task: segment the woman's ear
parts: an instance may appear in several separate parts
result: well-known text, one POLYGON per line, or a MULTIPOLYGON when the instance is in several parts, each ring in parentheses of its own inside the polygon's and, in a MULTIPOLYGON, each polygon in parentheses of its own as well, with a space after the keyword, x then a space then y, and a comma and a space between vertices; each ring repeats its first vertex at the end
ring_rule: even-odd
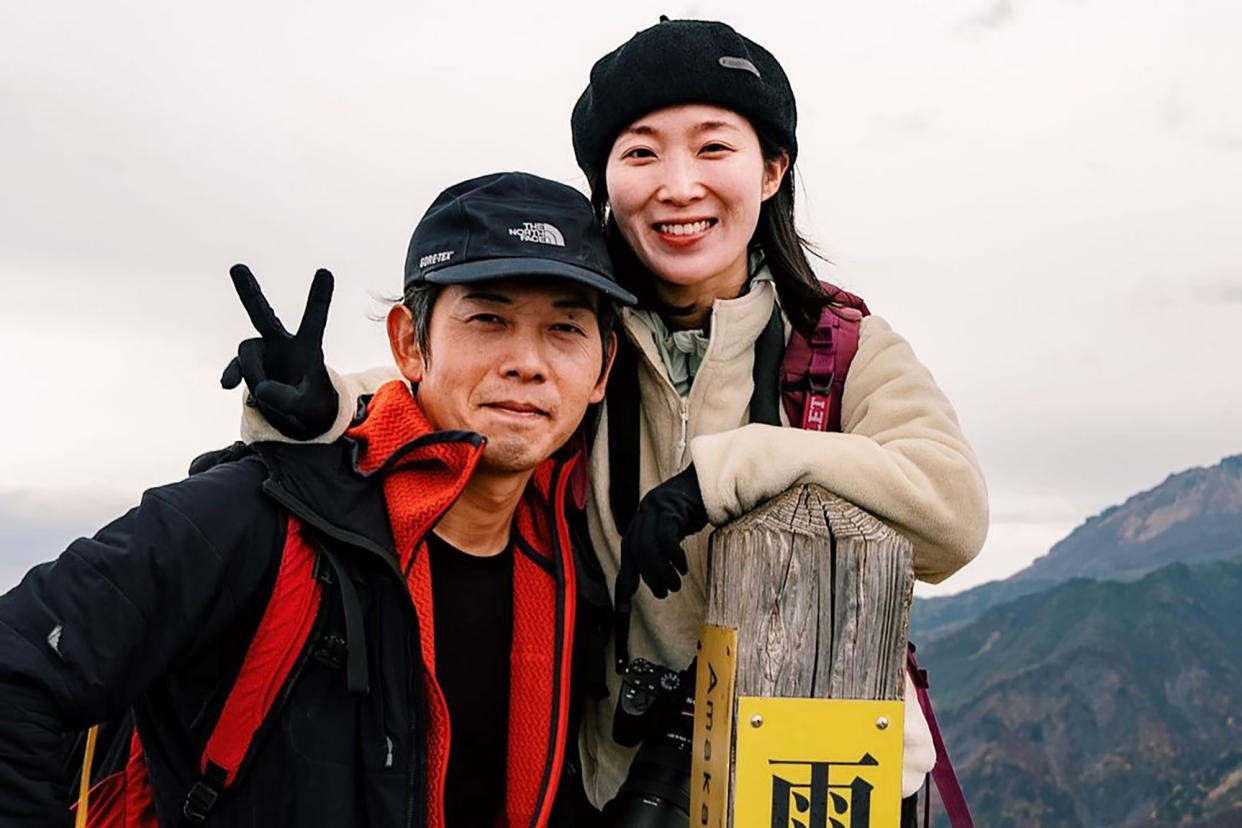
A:
POLYGON ((425 368, 425 361, 417 340, 413 315, 409 308, 402 304, 395 304, 390 309, 386 318, 386 323, 390 347, 396 366, 405 379, 414 384, 421 382, 425 368))
POLYGON ((773 196, 779 189, 784 177, 790 167, 790 159, 787 152, 782 152, 778 157, 764 162, 764 174, 763 178, 761 200, 765 201, 773 196))

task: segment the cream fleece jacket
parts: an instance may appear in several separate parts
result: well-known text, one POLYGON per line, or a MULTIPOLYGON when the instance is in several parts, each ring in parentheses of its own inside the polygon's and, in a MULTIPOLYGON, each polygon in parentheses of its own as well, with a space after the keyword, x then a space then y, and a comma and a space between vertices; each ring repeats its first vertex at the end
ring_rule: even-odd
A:
MULTIPOLYGON (((711 523, 723 524, 795 484, 816 482, 889 523, 914 543, 916 577, 938 583, 977 554, 987 530, 987 497, 981 472, 950 405, 907 343, 877 316, 862 320, 859 348, 846 379, 842 404, 842 433, 820 433, 748 423, 755 341, 770 317, 777 296, 771 282, 755 281, 747 295, 714 303, 708 349, 686 399, 679 397, 667 377, 650 331, 631 311, 622 310, 623 331, 639 349, 640 433, 640 489, 643 494, 694 462, 711 523)), ((630 639, 631 653, 680 670, 692 659, 706 605, 706 571, 709 528, 683 542, 690 568, 680 591, 660 602, 644 587, 634 597, 630 639)), ((584 783, 589 799, 599 807, 613 797, 625 777, 634 751, 616 745, 609 735, 620 679, 608 670, 609 697, 586 705, 580 739, 584 783)), ((620 537, 610 512, 606 406, 589 461, 592 496, 586 508, 590 538, 612 590, 619 565, 620 537)), ((915 793, 936 760, 929 732, 907 678, 904 726, 903 797, 915 793)), ((342 406, 334 430, 317 439, 328 441, 340 436, 356 408, 355 397, 396 376, 391 368, 335 379, 342 406)), ((243 414, 243 439, 283 439, 251 408, 243 414)))

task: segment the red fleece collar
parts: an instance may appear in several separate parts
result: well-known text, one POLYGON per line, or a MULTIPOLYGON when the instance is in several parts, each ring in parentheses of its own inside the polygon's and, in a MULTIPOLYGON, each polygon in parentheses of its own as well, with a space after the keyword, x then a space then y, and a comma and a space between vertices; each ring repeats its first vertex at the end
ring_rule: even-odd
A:
MULTIPOLYGON (((468 477, 482 453, 487 438, 474 432, 462 430, 435 431, 404 380, 393 380, 381 386, 367 403, 365 419, 346 430, 345 436, 355 442, 354 465, 356 470, 366 476, 424 464, 436 466, 432 471, 454 473, 468 477), (477 450, 468 458, 462 458, 460 444, 468 444, 477 450)), ((541 498, 549 499, 551 478, 558 459, 554 457, 541 462, 531 478, 541 498)))

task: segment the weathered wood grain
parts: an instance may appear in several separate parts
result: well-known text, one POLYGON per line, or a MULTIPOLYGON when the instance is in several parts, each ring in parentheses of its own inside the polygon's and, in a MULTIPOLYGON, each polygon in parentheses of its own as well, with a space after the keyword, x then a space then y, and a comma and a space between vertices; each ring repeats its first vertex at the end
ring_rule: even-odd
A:
POLYGON ((769 501, 712 534, 707 623, 733 627, 739 631, 738 695, 882 699, 902 699, 906 640, 913 583, 911 546, 908 541, 871 515, 817 486, 804 484, 769 501))
MULTIPOLYGON (((909 612, 913 587, 913 559, 911 543, 874 517, 817 485, 803 485, 789 490, 713 533, 711 541, 706 622, 738 630, 736 696, 757 696, 898 700, 904 695, 904 671, 909 612)), ((733 771, 731 767, 729 799, 732 803, 733 771)))

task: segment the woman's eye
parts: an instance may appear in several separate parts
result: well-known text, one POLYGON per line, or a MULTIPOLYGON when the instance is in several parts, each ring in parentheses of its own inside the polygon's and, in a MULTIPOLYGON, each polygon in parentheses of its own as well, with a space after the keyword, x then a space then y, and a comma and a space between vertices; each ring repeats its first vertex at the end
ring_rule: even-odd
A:
POLYGON ((703 146, 701 152, 711 154, 731 151, 731 147, 722 143, 712 142, 703 146))
POLYGON ((648 148, 642 147, 636 147, 624 152, 621 157, 623 159, 646 159, 655 157, 654 152, 648 148))

